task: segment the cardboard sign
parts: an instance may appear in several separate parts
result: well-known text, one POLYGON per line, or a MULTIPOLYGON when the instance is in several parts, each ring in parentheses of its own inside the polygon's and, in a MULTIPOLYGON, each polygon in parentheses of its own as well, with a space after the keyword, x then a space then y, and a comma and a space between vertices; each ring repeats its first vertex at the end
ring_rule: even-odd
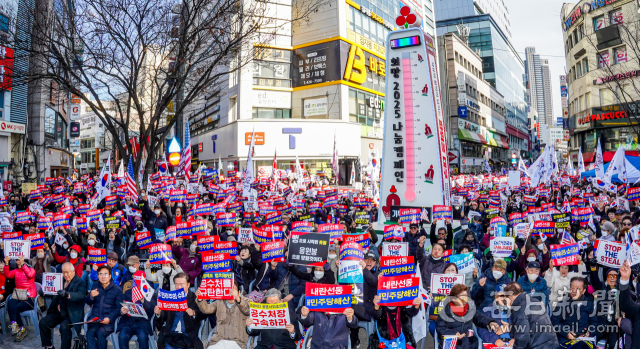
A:
POLYGON ((515 243, 513 237, 492 237, 490 244, 490 249, 494 257, 501 258, 505 258, 511 256, 515 243))
POLYGON ((107 263, 106 250, 107 249, 94 248, 89 246, 88 249, 88 254, 87 259, 89 263, 94 264, 99 266, 103 265, 107 263))
POLYGON ((344 225, 340 224, 336 224, 329 223, 325 224, 320 224, 318 227, 318 233, 322 233, 329 234, 330 236, 331 241, 342 241, 342 235, 344 231, 344 225))
POLYGON ((393 243, 387 242, 383 242, 382 251, 382 256, 393 256, 397 257, 400 256, 408 256, 408 242, 397 242, 393 243))
POLYGON ((452 287, 456 284, 464 284, 465 276, 464 274, 435 274, 435 273, 431 275, 431 292, 434 294, 440 294, 449 295, 452 287))
POLYGON ((121 222, 120 217, 112 216, 108 216, 110 217, 105 217, 104 220, 106 229, 118 229, 120 228, 120 224, 121 222))
POLYGON ((419 278, 407 277, 389 277, 379 276, 378 281, 377 296, 380 297, 379 305, 392 306, 405 306, 413 304, 414 299, 419 296, 420 280, 419 278))
POLYGON ((185 291, 181 289, 173 291, 166 291, 159 287, 158 292, 157 306, 160 310, 167 311, 185 311, 188 309, 187 298, 185 291))
POLYGON ((152 244, 149 253, 149 264, 163 264, 170 263, 173 257, 172 255, 171 246, 167 244, 152 244))
MULTIPOLYGON (((359 260, 341 260, 339 264, 338 273, 338 283, 345 284, 363 283, 364 281, 362 267, 359 260)), ((354 243, 353 244, 360 246, 354 243)))
POLYGON ((464 274, 472 272, 475 267, 475 259, 473 253, 468 253, 464 254, 456 254, 449 257, 450 263, 456 264, 459 273, 464 274))
POLYGON ((12 259, 20 259, 21 256, 28 260, 30 256, 31 246, 31 241, 25 240, 4 240, 4 253, 5 257, 9 257, 12 259))
POLYGON ((201 294, 198 299, 214 299, 229 300, 233 299, 232 291, 234 282, 234 276, 232 272, 205 272, 203 275, 199 290, 201 294))
POLYGON ((44 294, 51 295, 57 295, 57 291, 62 290, 63 288, 63 273, 54 273, 44 272, 42 278, 42 287, 44 294))
POLYGON ((381 267, 380 271, 380 275, 385 276, 399 276, 410 275, 414 274, 414 257, 412 256, 407 257, 405 256, 398 257, 394 256, 383 256, 380 263, 381 267))
POLYGON ((330 237, 328 234, 320 233, 312 233, 292 232, 290 238, 288 259, 291 264, 313 266, 323 266, 327 260, 330 242, 330 237))
POLYGON ((253 322, 253 326, 248 327, 251 329, 284 329, 290 322, 288 302, 272 304, 266 304, 250 302, 250 317, 253 322))
POLYGON ((286 243, 285 241, 279 241, 266 243, 261 244, 262 258, 262 262, 265 263, 273 261, 280 262, 284 262, 285 258, 284 252, 286 243))
POLYGON ((595 243, 597 263, 606 266, 614 268, 620 268, 622 264, 626 258, 626 248, 625 244, 618 242, 614 242, 597 239, 595 243))
POLYGON ((550 248, 551 258, 554 262, 554 266, 573 265, 579 265, 578 257, 580 250, 577 242, 572 244, 558 245, 551 245, 550 248))
POLYGON ((311 311, 315 311, 333 313, 343 313, 346 309, 351 307, 352 299, 352 286, 340 285, 329 285, 307 282, 305 288, 305 306, 311 311))

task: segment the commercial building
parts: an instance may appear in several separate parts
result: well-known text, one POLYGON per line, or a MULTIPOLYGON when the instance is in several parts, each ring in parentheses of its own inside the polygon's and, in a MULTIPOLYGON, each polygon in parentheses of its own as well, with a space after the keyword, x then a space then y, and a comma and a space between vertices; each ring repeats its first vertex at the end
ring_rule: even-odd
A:
MULTIPOLYGON (((188 115, 191 130, 193 161, 213 165, 222 160, 224 171, 233 170, 241 171, 245 164, 252 132, 257 133, 253 160, 257 170, 271 173, 274 156, 277 152, 277 167, 282 170, 293 169, 297 155, 302 166, 312 174, 322 171, 331 176, 331 162, 335 137, 339 158, 340 183, 347 184, 352 169, 368 163, 373 154, 379 154, 382 147, 382 122, 384 115, 386 52, 385 42, 387 33, 396 28, 395 21, 400 6, 407 5, 422 19, 425 26, 433 21, 426 20, 422 9, 432 6, 430 0, 423 6, 421 2, 410 0, 402 2, 386 0, 375 3, 364 0, 338 0, 338 2, 323 6, 307 20, 288 27, 266 42, 256 43, 252 52, 242 52, 242 57, 253 57, 252 63, 230 74, 228 79, 211 86, 206 96, 188 115)), ((285 22, 291 18, 291 3, 269 4, 274 17, 285 22)))
POLYGON ((620 144, 630 153, 639 155, 638 136, 638 102, 640 98, 637 87, 637 79, 639 67, 637 45, 638 35, 634 27, 638 20, 638 3, 634 1, 585 1, 563 5, 561 14, 564 33, 568 91, 568 127, 570 131, 570 158, 576 165, 579 146, 581 147, 585 164, 593 163, 597 141, 601 143, 605 163, 610 160, 620 144))
POLYGON ((553 111, 552 96, 550 76, 549 63, 547 59, 541 59, 539 55, 535 53, 535 47, 525 47, 525 81, 527 89, 528 102, 531 108, 537 111, 540 118, 539 122, 552 126, 556 122, 553 118, 553 111))
POLYGON ((507 167, 510 156, 506 130, 504 98, 492 85, 483 79, 482 58, 475 52, 457 35, 453 33, 448 33, 438 38, 439 66, 441 89, 443 96, 443 105, 445 121, 449 129, 448 146, 450 151, 459 149, 460 153, 457 159, 450 163, 451 168, 462 173, 471 173, 484 170, 484 159, 489 159, 490 165, 495 168, 507 167))
POLYGON ((458 25, 463 24, 470 29, 468 37, 468 46, 481 57, 483 76, 504 98, 506 126, 510 150, 516 150, 524 158, 529 158, 529 132, 528 127, 527 104, 525 100, 525 88, 523 82, 525 71, 523 62, 519 55, 511 44, 510 24, 508 20, 508 11, 504 2, 500 0, 478 1, 467 0, 455 1, 440 0, 435 2, 436 12, 437 35, 442 36, 448 33, 458 33, 458 25))

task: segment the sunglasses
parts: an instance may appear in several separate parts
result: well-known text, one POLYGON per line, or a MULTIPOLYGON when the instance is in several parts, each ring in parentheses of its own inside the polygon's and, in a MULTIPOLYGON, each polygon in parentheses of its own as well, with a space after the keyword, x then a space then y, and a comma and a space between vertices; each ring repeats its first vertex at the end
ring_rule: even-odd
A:
POLYGON ((632 226, 632 223, 622 223, 623 226, 632 226))

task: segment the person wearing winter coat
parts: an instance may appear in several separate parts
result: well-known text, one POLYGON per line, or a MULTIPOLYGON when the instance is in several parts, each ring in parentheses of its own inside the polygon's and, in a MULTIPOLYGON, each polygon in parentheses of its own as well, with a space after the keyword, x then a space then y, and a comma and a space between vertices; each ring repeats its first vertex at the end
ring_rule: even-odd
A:
MULTIPOLYGON (((499 287, 495 295, 495 300, 492 305, 480 310, 483 314, 490 317, 499 324, 509 324, 509 315, 510 313, 505 300, 506 296, 504 292, 505 285, 504 287, 499 287)), ((490 343, 499 347, 512 346, 516 340, 512 339, 508 331, 500 334, 496 333, 495 329, 479 327, 477 327, 478 335, 483 343, 490 343)))
POLYGON ((540 264, 536 261, 532 261, 528 263, 526 270, 526 275, 521 276, 517 281, 522 287, 525 293, 526 293, 532 296, 530 297, 538 302, 543 302, 545 307, 549 304, 549 288, 544 278, 540 277, 540 264))
POLYGON ((436 234, 437 219, 434 219, 431 225, 430 230, 430 234, 429 238, 432 246, 438 243, 439 240, 445 240, 445 249, 451 249, 453 244, 453 229, 450 220, 446 219, 444 223, 446 227, 442 227, 438 228, 436 234))
POLYGON ((442 258, 444 253, 444 246, 438 244, 432 245, 430 256, 425 255, 424 245, 425 237, 421 237, 419 241, 418 248, 416 254, 416 259, 420 264, 420 268, 423 286, 425 290, 430 288, 431 279, 431 275, 435 273, 439 274, 443 273, 446 264, 442 258))
POLYGON ((506 273, 507 263, 503 260, 500 259, 495 261, 492 268, 486 270, 473 287, 470 293, 470 297, 474 300, 479 309, 482 309, 492 304, 494 299, 494 295, 501 285, 505 285, 511 282, 506 273))
POLYGON ((449 296, 451 300, 444 305, 443 309, 439 313, 436 323, 436 330, 440 346, 438 349, 443 348, 444 342, 444 336, 458 336, 456 347, 460 349, 476 349, 478 346, 478 338, 477 334, 470 336, 468 334, 473 328, 474 322, 478 327, 485 328, 490 328, 494 331, 499 328, 499 324, 493 319, 480 311, 475 311, 471 301, 469 303, 468 289, 466 285, 462 284, 457 284, 452 287, 449 296), (467 315, 473 313, 473 318, 467 315))
POLYGON ((314 326, 314 335, 311 344, 311 349, 344 349, 348 348, 350 339, 350 329, 358 329, 358 318, 354 313, 354 309, 350 308, 345 309, 342 314, 332 314, 321 312, 311 312, 306 306, 302 306, 299 310, 300 320, 300 324, 306 327, 314 326))
POLYGON ((335 277, 327 262, 324 266, 314 267, 312 272, 304 272, 299 270, 296 265, 287 265, 289 261, 285 261, 285 266, 287 266, 291 273, 301 280, 314 283, 324 284, 331 285, 335 284, 335 277))
POLYGON ((111 280, 111 270, 107 265, 101 265, 97 270, 99 282, 93 284, 92 289, 85 299, 85 303, 93 307, 89 316, 90 319, 99 318, 100 322, 88 324, 88 328, 86 336, 87 340, 87 349, 107 349, 107 337, 114 332, 116 319, 120 316, 121 302, 123 302, 123 296, 122 289, 111 280))
POLYGON ((578 272, 569 272, 569 266, 562 266, 554 268, 554 261, 550 259, 549 268, 544 277, 549 288, 549 301, 551 305, 551 310, 555 309, 556 304, 560 301, 565 294, 569 292, 571 279, 576 276, 581 276, 586 270, 585 264, 582 261, 580 256, 578 254, 578 258, 580 262, 578 265, 578 272))
MULTIPOLYGON (((147 318, 139 317, 135 317, 128 315, 129 310, 127 306, 123 306, 120 311, 121 313, 121 318, 118 325, 118 342, 120 348, 128 348, 129 342, 134 335, 137 336, 137 342, 139 346, 139 349, 149 349, 149 336, 154 334, 152 326, 147 318)), ((144 309, 148 317, 153 312, 158 300, 153 297, 150 302, 144 297, 137 301, 140 302, 144 309)), ((132 302, 133 292, 132 287, 140 287, 140 285, 127 284, 123 286, 123 301, 128 302, 132 302)), ((143 271, 137 271, 134 275, 135 278, 144 278, 145 276, 143 271)))
POLYGON ((575 343, 574 341, 579 337, 587 337, 589 333, 588 329, 589 325, 589 317, 593 309, 593 305, 585 296, 587 289, 587 284, 586 279, 579 277, 573 277, 570 282, 571 290, 568 298, 557 305, 558 311, 554 311, 551 317, 551 321, 557 334, 558 340, 562 348, 573 348, 577 349, 581 348, 586 349, 592 348, 587 343, 583 342, 575 343))
POLYGON ((624 313, 625 317, 629 321, 622 320, 621 325, 627 334, 631 329, 631 335, 626 335, 631 338, 630 343, 640 343, 640 304, 636 302, 632 299, 633 292, 632 290, 631 269, 627 262, 625 261, 620 269, 620 288, 619 303, 620 311, 624 313), (628 322, 632 322, 629 327, 628 322))
POLYGON ((81 249, 79 245, 74 245, 70 247, 67 255, 62 256, 57 253, 57 248, 55 244, 52 247, 53 257, 57 263, 62 264, 66 262, 70 262, 74 267, 77 275, 82 278, 83 276, 85 261, 80 255, 81 249))
POLYGON ((189 246, 189 249, 182 247, 182 239, 175 239, 172 249, 173 258, 178 261, 178 265, 180 266, 184 273, 186 273, 195 284, 202 271, 202 264, 201 260, 197 254, 197 245, 194 243, 189 246))
POLYGON ((405 236, 406 242, 408 243, 409 255, 411 256, 415 256, 417 247, 418 247, 420 236, 427 236, 426 231, 417 224, 413 223, 409 227, 409 232, 405 236))
MULTIPOLYGON (((476 259, 475 265, 472 271, 465 273, 465 284, 468 288, 470 291, 472 287, 477 280, 479 273, 477 267, 478 263, 476 259)), ((474 253, 470 245, 464 243, 459 245, 458 249, 457 254, 461 254, 474 253)), ((471 231, 469 235, 474 235, 471 231)), ((475 253, 474 258, 475 260, 475 253)), ((446 269, 445 272, 446 274, 446 269)))
MULTIPOLYGON (((289 300, 288 305, 290 323, 283 329, 257 329, 253 328, 252 318, 248 318, 246 322, 246 330, 248 335, 252 337, 259 336, 258 344, 255 349, 296 349, 296 342, 303 338, 300 328, 298 324, 299 318, 295 311, 292 302, 289 300)), ((280 292, 277 289, 273 288, 267 291, 265 295, 264 303, 269 304, 275 304, 284 302, 280 292)))
POLYGON ((530 296, 524 292, 520 284, 516 282, 512 282, 506 286, 504 290, 506 295, 505 301, 507 305, 511 310, 509 332, 510 338, 514 339, 513 346, 514 349, 550 349, 559 347, 556 332, 547 330, 539 330, 553 328, 549 315, 546 311, 531 311, 527 304, 531 304, 530 296))
POLYGON ((262 263, 261 253, 259 250, 259 244, 257 244, 258 248, 253 245, 244 245, 240 247, 238 255, 236 256, 236 260, 241 269, 241 274, 243 282, 244 289, 247 290, 247 293, 251 292, 249 289, 250 284, 256 277, 256 272, 260 267, 262 263))
POLYGON ((170 263, 165 263, 161 265, 161 270, 159 270, 154 273, 151 272, 150 265, 149 263, 145 263, 145 269, 146 277, 147 281, 153 283, 157 282, 160 289, 167 291, 174 291, 175 289, 174 278, 178 273, 182 273, 183 271, 174 258, 170 263))
MULTIPOLYGON (((112 276, 112 280, 116 285, 121 286, 121 281, 124 274, 124 266, 118 262, 119 257, 116 252, 107 252, 107 265, 111 270, 112 276)), ((97 275, 98 265, 94 264, 91 271, 90 275, 90 279, 94 282, 98 282, 98 273, 97 275)))
POLYGON ((42 274, 51 271, 51 266, 54 261, 53 255, 46 245, 45 248, 39 249, 36 250, 36 255, 30 260, 30 264, 36 272, 35 281, 42 284, 42 274))
POLYGON ((13 297, 5 302, 11 323, 10 328, 16 342, 20 342, 26 337, 27 333, 22 320, 20 313, 25 311, 34 309, 34 300, 37 294, 35 283, 35 278, 36 274, 35 270, 26 264, 23 256, 16 260, 17 268, 11 269, 9 265, 10 257, 6 256, 4 260, 4 267, 3 272, 5 279, 15 279, 15 289, 21 291, 20 293, 26 293, 26 300, 20 300, 13 297))
POLYGON ((196 291, 196 303, 203 314, 214 314, 216 318, 216 325, 211 339, 205 347, 211 349, 226 348, 234 343, 241 348, 246 348, 249 337, 244 328, 246 325, 246 321, 250 314, 249 299, 241 295, 239 291, 239 284, 235 281, 231 293, 234 299, 209 301, 199 298, 202 295, 201 290, 196 291))
MULTIPOLYGON (((373 317, 377 322, 377 329, 379 336, 386 340, 392 340, 404 335, 406 344, 416 347, 416 342, 413 336, 413 331, 411 325, 411 319, 418 314, 423 299, 419 296, 413 301, 413 306, 383 306, 379 304, 381 298, 376 295, 373 300, 374 308, 373 317)), ((371 336, 372 340, 369 341, 368 349, 379 348, 377 336, 371 336)))
POLYGON ((538 247, 527 249, 527 246, 523 246, 517 260, 518 262, 516 270, 519 275, 523 275, 528 264, 533 261, 538 261, 540 265, 541 271, 546 271, 549 267, 549 262, 551 258, 549 249, 547 248, 545 244, 541 242, 541 246, 542 248, 540 254, 536 248, 538 247))

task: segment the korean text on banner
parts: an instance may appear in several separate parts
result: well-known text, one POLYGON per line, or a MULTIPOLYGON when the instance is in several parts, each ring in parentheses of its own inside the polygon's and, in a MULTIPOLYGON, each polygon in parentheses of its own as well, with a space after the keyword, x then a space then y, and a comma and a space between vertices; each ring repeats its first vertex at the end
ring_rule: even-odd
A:
POLYGON ((107 249, 94 248, 89 246, 88 249, 88 256, 87 258, 89 263, 99 266, 103 265, 107 263, 106 250, 107 249))
POLYGON ((475 259, 473 253, 467 253, 465 254, 457 254, 450 256, 450 263, 456 264, 459 273, 464 274, 472 272, 475 267, 475 259))
POLYGON ((203 275, 199 290, 200 290, 200 294, 199 299, 213 299, 230 300, 234 298, 230 291, 233 289, 234 277, 232 272, 205 272, 203 275))
POLYGON ((381 267, 380 271, 380 275, 385 276, 399 276, 410 275, 414 274, 414 256, 402 256, 398 257, 394 256, 383 256, 380 263, 381 267))
POLYGON ((171 246, 167 244, 153 244, 150 249, 149 262, 151 264, 161 264, 170 263, 173 257, 172 255, 171 246))
POLYGON ((253 322, 253 326, 249 327, 252 329, 284 329, 290 322, 290 318, 288 306, 288 303, 264 304, 250 302, 250 317, 253 322))
POLYGON ((622 264, 626 258, 626 247, 624 243, 614 242, 597 239, 595 243, 597 263, 606 266, 614 268, 620 268, 622 264))
POLYGON ((42 287, 44 294, 51 295, 56 295, 58 291, 63 289, 63 273, 51 273, 45 272, 42 276, 42 287))
POLYGON ((265 263, 273 261, 280 262, 284 262, 285 258, 285 253, 284 253, 286 242, 284 241, 279 241, 275 242, 264 243, 260 245, 262 253, 262 262, 265 263))
POLYGON ((188 308, 186 292, 182 289, 173 291, 166 291, 160 288, 158 291, 158 296, 157 305, 160 310, 167 311, 186 311, 188 308))
POLYGON ((352 286, 340 285, 327 285, 307 282, 305 288, 305 305, 310 311, 314 311, 336 313, 342 313, 347 308, 351 307, 352 299, 352 286))
POLYGON ((346 242, 340 245, 339 258, 341 262, 350 260, 353 261, 359 261, 363 260, 364 256, 363 250, 361 246, 356 242, 352 241, 350 242, 346 242))
POLYGON ((231 258, 229 254, 207 252, 202 255, 202 270, 205 272, 223 272, 230 271, 232 267, 231 262, 231 258))
POLYGON ((364 281, 363 273, 362 268, 359 261, 355 260, 341 260, 339 264, 338 275, 338 283, 345 284, 363 283, 364 281))
POLYGON ((380 298, 379 305, 394 306, 404 306, 411 305, 415 298, 419 297, 419 291, 420 283, 419 278, 407 277, 389 277, 379 276, 377 294, 380 298))
POLYGON ((512 252, 514 248, 514 237, 493 237, 490 242, 490 250, 494 257, 501 258, 505 258, 511 256, 512 252))
POLYGON ((291 232, 289 248, 289 262, 293 264, 312 266, 323 266, 327 260, 330 242, 330 235, 323 233, 313 233, 291 232))
POLYGON ((573 265, 578 265, 579 263, 577 258, 580 251, 578 243, 571 243, 573 244, 557 245, 551 245, 550 248, 551 258, 554 262, 554 266, 573 265))
POLYGON ((385 256, 407 256, 408 254, 408 243, 406 242, 397 242, 393 243, 387 242, 383 242, 382 251, 382 255, 385 256))
POLYGON ((30 256, 31 241, 25 240, 4 240, 4 256, 13 259, 20 259, 20 257, 24 257, 26 261, 30 256))
POLYGON ((453 213, 452 208, 451 206, 439 205, 433 205, 432 216, 434 220, 437 219, 452 219, 453 217, 453 213))
POLYGON ((435 273, 431 275, 431 287, 432 293, 437 294, 442 294, 449 295, 452 287, 456 284, 464 284, 465 276, 464 274, 435 274, 435 273))

